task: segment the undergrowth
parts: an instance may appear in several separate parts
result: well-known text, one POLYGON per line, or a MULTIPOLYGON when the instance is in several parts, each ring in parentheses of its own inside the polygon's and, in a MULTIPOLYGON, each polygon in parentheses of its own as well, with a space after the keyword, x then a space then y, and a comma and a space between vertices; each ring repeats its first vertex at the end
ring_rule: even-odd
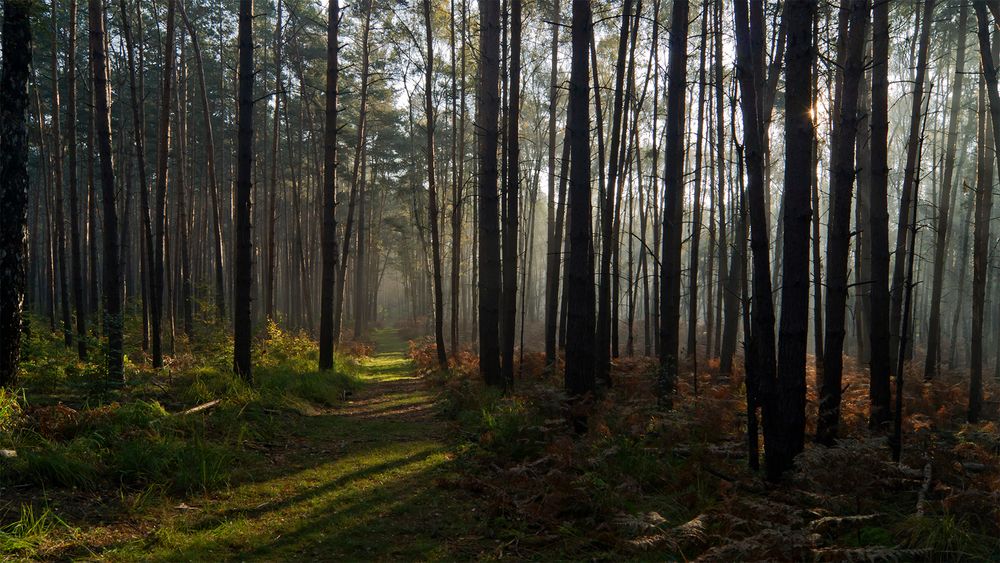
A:
MULTIPOLYGON (((867 429, 867 373, 853 364, 846 367, 842 441, 833 449, 808 444, 790 475, 779 485, 768 484, 747 467, 745 392, 741 376, 719 377, 717 362, 699 372, 697 394, 690 370, 679 384, 674 410, 662 410, 655 402, 655 361, 620 357, 613 365, 613 387, 597 397, 573 404, 562 392, 561 365, 546 370, 540 354, 527 354, 517 367, 514 390, 506 395, 482 385, 474 356, 458 355, 445 373, 438 370, 432 342, 411 342, 411 357, 440 387, 444 411, 467 442, 460 458, 462 473, 450 484, 488 498, 486 520, 506 549, 496 555, 542 560, 554 551, 568 558, 620 558, 623 553, 638 559, 695 559, 707 561, 788 560, 976 561, 1000 559, 1000 444, 994 424, 966 425, 962 421, 965 399, 958 373, 924 384, 911 384, 905 398, 905 450, 902 464, 891 463, 885 436, 867 429), (587 430, 580 435, 572 423, 585 414, 587 430)), ((809 419, 815 420, 815 375, 809 375, 809 419)))
MULTIPOLYGON (((252 385, 232 375, 229 337, 211 335, 173 356, 163 370, 147 370, 128 363, 128 386, 115 389, 103 385, 98 365, 78 361, 55 335, 35 330, 26 340, 19 392, 0 391, 0 449, 9 453, 0 457, 0 489, 17 493, 32 501, 31 489, 83 491, 106 497, 105 491, 115 491, 126 511, 159 499, 212 491, 248 477, 242 467, 255 442, 272 438, 288 416, 310 415, 341 402, 347 393, 360 385, 354 358, 338 357, 335 371, 317 371, 315 345, 305 334, 286 333, 270 323, 255 339, 255 378, 252 385)), ((0 505, 0 554, 30 556, 46 535, 66 529, 51 512, 28 503, 0 505)))

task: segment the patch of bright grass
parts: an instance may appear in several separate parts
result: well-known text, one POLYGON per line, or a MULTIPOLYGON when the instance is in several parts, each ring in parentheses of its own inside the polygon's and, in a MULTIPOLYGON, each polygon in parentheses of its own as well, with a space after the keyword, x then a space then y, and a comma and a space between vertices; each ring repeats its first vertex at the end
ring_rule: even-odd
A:
POLYGON ((31 505, 22 505, 18 519, 0 528, 0 556, 5 555, 13 556, 17 555, 28 557, 32 556, 36 553, 37 549, 54 529, 58 527, 69 528, 66 524, 47 508, 37 515, 31 505))

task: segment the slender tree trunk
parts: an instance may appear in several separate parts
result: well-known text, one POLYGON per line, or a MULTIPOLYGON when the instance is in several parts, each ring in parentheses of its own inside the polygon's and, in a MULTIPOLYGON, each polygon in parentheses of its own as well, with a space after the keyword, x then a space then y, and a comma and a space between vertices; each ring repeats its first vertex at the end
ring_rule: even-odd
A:
POLYGON ((815 6, 812 2, 792 2, 785 9, 787 36, 785 111, 784 231, 781 322, 779 327, 776 417, 780 420, 777 439, 768 458, 768 470, 775 477, 791 468, 793 458, 804 449, 806 390, 806 354, 808 338, 809 269, 810 231, 812 220, 811 197, 813 126, 811 114, 811 97, 814 48, 812 32, 815 6))
POLYGON ((322 270, 319 369, 329 370, 334 368, 334 309, 336 273, 338 262, 338 253, 336 231, 337 179, 337 142, 339 47, 338 31, 339 27, 339 0, 330 0, 328 12, 325 109, 324 150, 324 167, 322 191, 322 270))
POLYGON ((923 107, 924 84, 926 71, 931 28, 933 24, 932 16, 935 0, 924 0, 922 24, 916 67, 915 86, 912 105, 910 126, 900 203, 900 213, 896 241, 894 266, 891 286, 890 321, 890 352, 892 361, 896 359, 896 354, 899 348, 899 334, 904 293, 905 257, 907 253, 906 246, 909 228, 910 200, 916 196, 914 186, 917 180, 918 161, 917 156, 920 143, 920 125, 923 107))
POLYGON ((888 115, 889 13, 890 3, 875 1, 873 13, 873 54, 872 87, 870 192, 869 233, 871 259, 870 396, 871 409, 870 424, 873 428, 880 428, 890 420, 890 385, 891 363, 889 311, 890 307, 889 282, 889 249, 887 193, 888 187, 888 115))
POLYGON ((661 274, 659 372, 658 393, 661 403, 671 409, 678 373, 681 270, 682 220, 684 196, 683 168, 684 158, 684 136, 688 22, 689 4, 686 0, 680 0, 673 3, 669 41, 669 48, 666 132, 666 142, 664 162, 664 188, 663 241, 661 274))
MULTIPOLYGON (((55 217, 55 231, 56 259, 59 287, 59 301, 61 306, 62 328, 65 346, 69 348, 73 344, 69 291, 66 272, 65 229, 63 174, 63 141, 61 129, 61 119, 59 77, 57 53, 57 42, 53 40, 51 50, 51 79, 52 83, 51 134, 52 138, 51 151, 53 163, 55 217)), ((51 9, 53 37, 60 37, 57 14, 58 0, 53 0, 51 9)))
MULTIPOLYGON (((981 412, 983 395, 982 383, 984 300, 986 280, 993 192, 992 194, 993 161, 990 157, 996 147, 1000 147, 1000 93, 998 89, 997 69, 994 58, 995 48, 991 53, 989 16, 983 3, 975 3, 974 7, 977 15, 979 44, 985 85, 988 96, 990 119, 985 126, 986 148, 983 154, 984 160, 982 167, 981 182, 977 185, 975 231, 973 249, 973 302, 968 419, 969 423, 978 423, 981 412)), ((979 112, 984 113, 985 109, 981 104, 979 112)), ((1000 16, 994 10, 994 18, 1000 16)), ((1000 156, 996 161, 1000 165, 1000 156)), ((996 8, 991 4, 990 9, 996 8)))
MULTIPOLYGON (((618 199, 618 180, 623 164, 619 156, 623 135, 623 116, 625 112, 624 102, 626 61, 630 36, 629 25, 632 20, 632 0, 623 0, 615 78, 615 87, 611 110, 612 114, 610 156, 607 174, 607 183, 602 182, 600 217, 602 250, 601 255, 600 282, 598 288, 598 312, 596 330, 596 353, 595 376, 598 383, 603 386, 610 385, 611 334, 612 314, 612 262, 615 252, 614 227, 616 203, 618 199)), ((594 68, 595 94, 600 91, 596 89, 598 77, 595 63, 594 68)), ((597 117, 599 130, 603 127, 600 122, 603 118, 599 111, 597 117)), ((603 155, 603 147, 598 151, 603 155)))
POLYGON ((105 48, 105 30, 104 5, 101 0, 89 0, 91 72, 94 95, 94 112, 95 134, 100 162, 101 191, 103 204, 103 264, 104 331, 108 339, 106 368, 108 380, 116 383, 124 383, 123 355, 122 276, 120 266, 120 250, 114 176, 112 156, 110 108, 108 74, 108 64, 105 48))
POLYGON ((203 59, 200 44, 195 28, 189 20, 182 2, 179 6, 181 15, 190 37, 194 53, 198 82, 199 94, 202 107, 202 113, 206 146, 206 165, 209 178, 209 191, 211 198, 212 230, 214 258, 214 274, 216 317, 220 320, 225 318, 225 295, 223 253, 223 244, 218 176, 215 159, 216 147, 213 127, 207 92, 203 59))
POLYGON ((437 190, 437 180, 435 176, 435 141, 436 117, 434 113, 433 92, 433 62, 434 58, 431 10, 431 0, 424 0, 423 4, 426 41, 425 110, 427 121, 427 155, 429 214, 433 267, 434 317, 437 357, 440 368, 445 371, 448 367, 444 336, 444 304, 439 214, 437 190))
POLYGON ((959 124, 961 120, 961 96, 963 89, 965 61, 968 5, 964 4, 960 5, 955 75, 951 89, 952 95, 944 170, 935 231, 935 247, 930 308, 929 327, 924 375, 926 380, 930 380, 936 375, 939 368, 941 352, 940 338, 941 326, 941 304, 944 276, 945 256, 949 231, 951 223, 951 203, 959 124))
MULTIPOLYGON (((771 452, 780 431, 776 426, 779 422, 774 409, 774 382, 776 367, 774 326, 775 322, 770 275, 769 232, 765 195, 765 153, 764 106, 761 102, 758 81, 763 73, 763 7, 755 2, 748 11, 747 0, 736 0, 735 7, 737 50, 737 76, 740 83, 742 112, 744 117, 744 140, 747 168, 747 191, 753 271, 751 332, 748 347, 752 354, 747 358, 748 388, 757 387, 763 414, 762 418, 769 478, 778 468, 773 465, 779 458, 771 452)), ((748 404, 748 410, 756 408, 756 404, 748 404)))
POLYGON ((16 383, 20 358, 26 279, 26 249, 28 193, 29 188, 27 111, 28 107, 28 79, 31 62, 31 13, 34 3, 30 0, 4 0, 3 5, 2 46, 3 59, 0 71, 0 206, 4 211, 4 219, 0 224, 0 389, 12 389, 16 383))
POLYGON ((519 139, 521 60, 521 0, 511 0, 511 55, 510 64, 509 107, 507 113, 506 158, 508 182, 506 191, 502 251, 503 249, 502 265, 503 271, 502 294, 503 315, 500 325, 502 329, 502 352, 501 373, 505 388, 509 388, 513 385, 515 327, 516 321, 518 240, 519 224, 520 174, 520 150, 519 139))
POLYGON ((839 121, 834 121, 832 135, 834 149, 830 164, 831 176, 829 233, 827 239, 827 272, 826 323, 822 388, 820 392, 820 405, 816 440, 824 445, 832 445, 838 435, 842 389, 843 353, 846 318, 846 304, 848 288, 848 261, 850 246, 851 201, 853 196, 855 169, 854 163, 855 143, 857 136, 859 87, 864 75, 865 28, 869 17, 870 5, 868 0, 854 0, 846 9, 850 10, 848 38, 840 43, 846 50, 845 55, 837 57, 845 62, 843 86, 834 102, 839 108, 839 121))
POLYGON ((251 193, 253 188, 252 181, 252 172, 254 164, 253 130, 254 78, 254 51, 252 29, 254 13, 252 0, 239 0, 238 51, 239 55, 238 76, 238 115, 236 185, 234 217, 236 240, 234 262, 234 372, 245 380, 252 381, 251 352, 252 319, 251 300, 253 286, 252 258, 253 254, 251 193))
POLYGON ((282 0, 278 0, 276 6, 276 24, 274 34, 274 64, 275 71, 274 104, 274 110, 272 122, 270 175, 269 179, 267 241, 268 246, 267 257, 267 268, 265 274, 265 317, 270 320, 275 319, 275 282, 277 258, 276 224, 277 220, 278 164, 279 130, 281 103, 280 93, 283 87, 282 74, 282 0))
POLYGON ((153 307, 151 312, 152 328, 152 360, 154 369, 163 366, 161 326, 163 305, 164 281, 166 202, 166 196, 168 184, 168 158, 170 150, 170 115, 175 57, 175 12, 176 0, 167 0, 167 15, 164 60, 161 82, 161 92, 157 153, 156 190, 156 206, 153 231, 154 239, 154 264, 151 281, 153 307))
POLYGON ((702 9, 702 24, 700 48, 697 124, 695 143, 694 195, 692 214, 691 243, 689 254, 688 284, 688 318, 686 355, 694 367, 694 386, 697 393, 697 357, 698 293, 699 251, 702 226, 702 159, 704 124, 704 110, 707 85, 705 64, 708 32, 708 5, 702 9))
POLYGON ((497 155, 499 132, 499 114, 500 16, 498 3, 492 0, 480 0, 480 82, 478 95, 477 126, 479 133, 479 261, 480 267, 478 283, 479 315, 480 370, 487 384, 501 387, 499 328, 501 287, 498 173, 497 155))
POLYGON ((333 327, 334 347, 340 344, 345 295, 346 272, 351 239, 353 235, 355 210, 358 195, 359 183, 363 180, 366 143, 367 109, 370 73, 369 63, 370 49, 369 43, 371 16, 371 4, 366 0, 359 7, 365 12, 362 30, 362 55, 361 86, 359 102, 359 114, 354 159, 352 167, 352 181, 348 204, 348 213, 345 225, 344 240, 340 253, 339 268, 335 285, 335 297, 333 327))
POLYGON ((77 17, 77 0, 69 0, 70 16, 68 34, 67 61, 67 138, 69 203, 71 258, 71 272, 74 306, 76 313, 76 323, 78 356, 81 361, 87 360, 86 307, 82 267, 81 240, 78 191, 77 132, 77 90, 76 67, 77 17))
POLYGON ((552 29, 549 100, 548 145, 548 206, 546 267, 545 336, 546 364, 551 367, 555 365, 557 350, 557 323, 559 296, 559 279, 561 256, 560 241, 556 231, 556 217, 557 213, 556 202, 556 123, 559 86, 558 81, 558 61, 559 29, 561 25, 561 17, 560 0, 552 0, 552 29))

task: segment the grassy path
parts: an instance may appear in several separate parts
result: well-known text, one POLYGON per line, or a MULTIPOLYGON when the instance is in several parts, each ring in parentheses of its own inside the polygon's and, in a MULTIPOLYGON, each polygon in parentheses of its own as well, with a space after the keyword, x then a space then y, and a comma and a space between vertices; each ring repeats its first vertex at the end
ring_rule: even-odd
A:
POLYGON ((292 417, 280 432, 282 444, 267 444, 265 454, 270 463, 248 469, 256 473, 245 482, 200 498, 189 499, 185 506, 164 508, 147 531, 149 535, 105 547, 96 553, 113 559, 172 560, 394 560, 475 558, 482 540, 474 535, 470 500, 461 493, 443 489, 436 484, 451 472, 445 424, 434 418, 434 397, 427 391, 404 354, 405 344, 395 332, 377 333, 377 355, 362 362, 363 387, 339 407, 311 416, 292 417))

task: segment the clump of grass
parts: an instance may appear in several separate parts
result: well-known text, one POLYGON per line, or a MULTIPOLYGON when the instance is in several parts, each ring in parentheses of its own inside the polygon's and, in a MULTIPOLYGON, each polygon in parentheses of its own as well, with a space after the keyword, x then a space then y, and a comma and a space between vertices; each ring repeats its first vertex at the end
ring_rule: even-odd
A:
POLYGON ((37 515, 31 505, 22 505, 19 519, 7 525, 0 528, 0 555, 6 554, 13 555, 17 554, 30 557, 36 553, 37 549, 52 531, 57 527, 70 528, 62 520, 47 508, 37 515))
POLYGON ((950 514, 941 515, 912 516, 899 523, 896 529, 896 536, 904 547, 915 549, 925 549, 939 556, 945 555, 951 560, 977 560, 988 555, 989 543, 986 539, 973 531, 966 520, 950 514))
POLYGON ((22 403, 24 400, 23 393, 20 395, 13 391, 0 387, 0 437, 5 433, 12 432, 21 421, 21 417, 23 412, 22 403))
POLYGON ((88 437, 79 437, 67 442, 58 442, 41 439, 39 443, 33 447, 20 448, 17 456, 10 465, 9 478, 17 482, 27 481, 42 485, 52 485, 81 488, 92 488, 98 480, 102 469, 101 456, 102 448, 98 442, 88 437))

